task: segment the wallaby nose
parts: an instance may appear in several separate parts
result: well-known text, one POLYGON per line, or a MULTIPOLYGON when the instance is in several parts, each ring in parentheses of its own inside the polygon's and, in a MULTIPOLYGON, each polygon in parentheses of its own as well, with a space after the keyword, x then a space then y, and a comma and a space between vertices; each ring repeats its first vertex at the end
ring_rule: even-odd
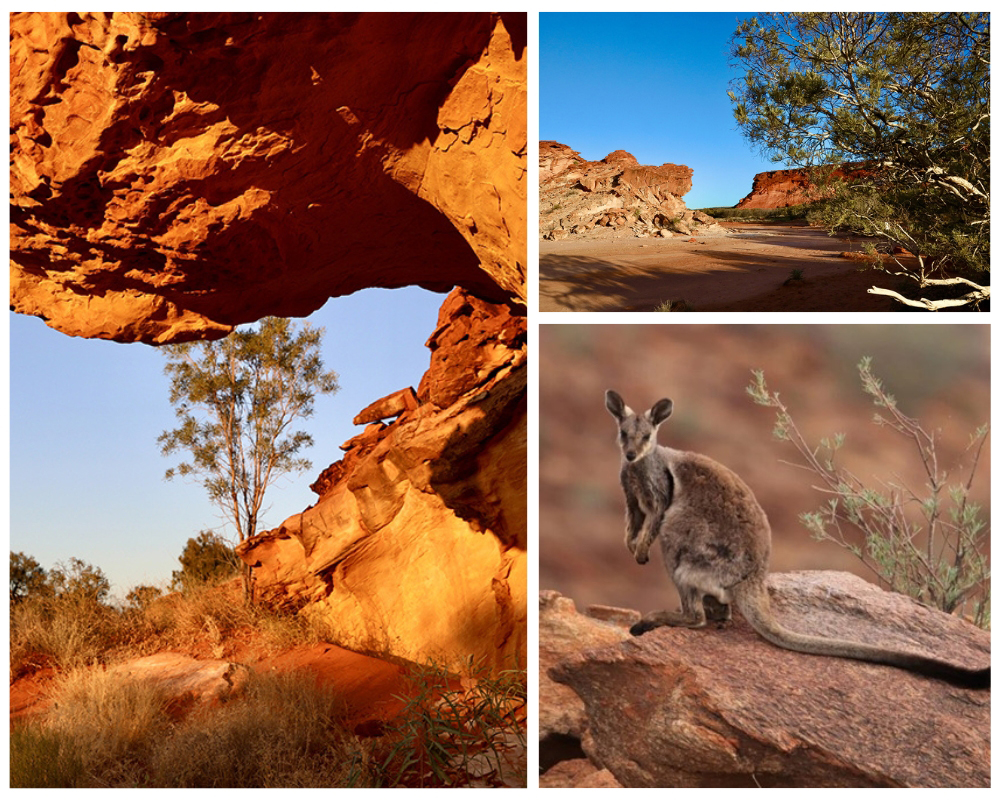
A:
POLYGON ((636 453, 633 451, 626 451, 625 456, 627 461, 632 462, 636 459, 636 453))

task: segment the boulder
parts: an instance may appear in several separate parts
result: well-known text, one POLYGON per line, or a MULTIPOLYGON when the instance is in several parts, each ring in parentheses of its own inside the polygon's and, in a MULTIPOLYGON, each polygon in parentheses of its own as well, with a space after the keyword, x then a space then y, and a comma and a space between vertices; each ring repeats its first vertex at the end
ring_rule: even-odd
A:
POLYGON ((244 665, 218 659, 200 660, 178 653, 162 652, 153 655, 128 661, 112 668, 108 671, 124 680, 138 680, 152 682, 164 693, 168 708, 175 716, 183 715, 196 706, 206 705, 211 706, 226 702, 243 691, 250 679, 250 669, 244 665))
POLYGON ((372 403, 360 412, 353 420, 353 424, 357 425, 377 422, 390 418, 397 417, 407 411, 415 410, 419 404, 416 394, 411 386, 397 391, 372 403))
MULTIPOLYGON (((990 692, 969 690, 893 667, 793 652, 768 644, 739 617, 701 630, 661 628, 634 639, 627 628, 639 613, 625 610, 578 615, 568 599, 547 591, 540 597, 539 644, 542 672, 574 692, 555 694, 540 683, 540 759, 545 760, 546 736, 580 734, 580 746, 596 769, 608 769, 622 786, 699 787, 736 786, 839 787, 884 786, 988 786, 990 781, 990 692)), ((770 575, 769 586, 776 614, 791 629, 935 654, 957 664, 979 669, 989 663, 989 634, 961 620, 878 588, 848 573, 806 572, 770 575)))
POLYGON ((10 19, 11 229, 11 308, 75 336, 158 343, 220 337, 237 325, 269 315, 305 317, 328 299, 369 287, 420 286, 445 293, 457 284, 490 301, 523 304, 526 297, 526 18, 523 13, 390 14, 211 12, 20 12, 10 19))

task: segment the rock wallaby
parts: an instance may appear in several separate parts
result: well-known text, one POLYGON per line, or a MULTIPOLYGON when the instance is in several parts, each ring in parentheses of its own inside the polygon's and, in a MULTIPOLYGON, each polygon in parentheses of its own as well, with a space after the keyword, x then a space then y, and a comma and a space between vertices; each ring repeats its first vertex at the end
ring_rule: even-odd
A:
POLYGON ((656 440, 658 427, 671 415, 673 405, 670 399, 661 399, 643 414, 636 414, 615 391, 606 391, 606 407, 618 423, 622 462, 620 476, 626 502, 626 545, 639 564, 646 564, 651 543, 659 536, 664 563, 680 594, 682 611, 649 613, 630 630, 636 636, 660 626, 703 627, 707 620, 728 620, 732 603, 763 638, 780 647, 806 653, 847 658, 886 664, 937 677, 969 688, 989 688, 991 669, 971 670, 919 655, 891 650, 863 643, 805 635, 783 628, 772 615, 766 585, 771 539, 768 519, 748 486, 733 471, 703 455, 661 447, 656 440))

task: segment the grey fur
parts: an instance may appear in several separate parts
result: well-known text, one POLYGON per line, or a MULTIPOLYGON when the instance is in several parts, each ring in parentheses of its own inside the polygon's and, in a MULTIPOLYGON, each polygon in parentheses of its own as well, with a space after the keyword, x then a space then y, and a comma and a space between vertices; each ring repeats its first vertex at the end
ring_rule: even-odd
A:
POLYGON ((622 460, 620 476, 626 502, 626 545, 639 564, 646 564, 651 543, 659 536, 664 565, 680 593, 681 612, 658 611, 645 616, 630 631, 636 636, 660 626, 703 627, 708 619, 727 620, 733 603, 760 635, 777 646, 801 652, 883 663, 935 676, 974 688, 989 688, 990 670, 969 670, 919 655, 889 650, 864 643, 799 634, 780 625, 772 614, 766 586, 771 540, 768 518, 748 486, 731 470, 706 456, 660 446, 656 440, 657 430, 672 412, 672 401, 661 399, 648 411, 638 416, 613 389, 606 392, 605 405, 618 423, 622 460))

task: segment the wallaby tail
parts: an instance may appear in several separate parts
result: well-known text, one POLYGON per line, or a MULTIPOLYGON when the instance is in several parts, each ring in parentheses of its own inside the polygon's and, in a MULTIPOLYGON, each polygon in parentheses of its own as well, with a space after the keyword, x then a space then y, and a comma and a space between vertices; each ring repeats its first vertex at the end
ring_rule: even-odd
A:
POLYGON ((945 680, 956 685, 973 689, 990 689, 990 668, 976 670, 963 668, 932 658, 910 653, 889 650, 865 643, 800 634, 783 627, 774 619, 763 577, 752 577, 732 589, 735 604, 754 630, 771 643, 783 648, 804 653, 854 659, 893 666, 945 680))

